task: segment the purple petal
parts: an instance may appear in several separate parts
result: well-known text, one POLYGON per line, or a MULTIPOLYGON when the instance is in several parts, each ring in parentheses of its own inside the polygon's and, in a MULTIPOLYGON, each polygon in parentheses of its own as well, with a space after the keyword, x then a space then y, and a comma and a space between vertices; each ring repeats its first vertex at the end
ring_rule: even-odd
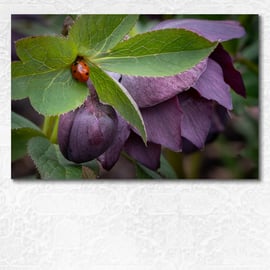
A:
POLYGON ((148 140, 155 143, 160 144, 174 151, 181 151, 181 124, 182 114, 177 96, 171 99, 152 107, 146 108, 141 110, 145 125, 148 137, 148 140))
POLYGON ((205 99, 199 96, 199 94, 194 90, 192 89, 178 95, 181 109, 183 113, 183 116, 181 124, 181 128, 182 136, 190 141, 199 148, 203 147, 207 136, 209 132, 211 124, 211 117, 213 110, 213 102, 205 99))
POLYGON ((146 147, 142 140, 138 135, 133 132, 132 132, 126 143, 124 147, 124 150, 131 156, 150 169, 154 170, 158 169, 160 165, 160 161, 161 147, 160 145, 154 143, 148 142, 146 147))
POLYGON ((203 60, 191 69, 179 74, 174 76, 160 77, 140 77, 128 76, 124 75, 121 82, 124 86, 129 92, 138 105, 141 108, 155 105, 169 99, 170 98, 189 88, 197 81, 200 76, 205 70, 207 65, 207 61, 203 60))
POLYGON ((238 71, 234 68, 232 59, 228 52, 224 50, 223 46, 220 43, 210 56, 210 58, 211 58, 217 62, 222 68, 225 82, 230 85, 233 90, 240 95, 244 97, 246 97, 246 92, 243 80, 240 72, 238 71))
POLYGON ((73 122, 75 118, 76 114, 79 109, 74 110, 76 111, 72 111, 62 114, 59 119, 58 138, 59 148, 60 146, 61 151, 65 157, 68 155, 68 148, 71 130, 72 128, 73 122))
POLYGON ((194 86, 195 89, 204 97, 209 100, 214 100, 225 107, 230 110, 232 109, 232 101, 230 93, 230 89, 229 85, 224 82, 223 74, 222 69, 216 62, 210 59, 208 59, 208 63, 206 71, 204 72, 194 86))
MULTIPOLYGON (((224 131, 227 122, 229 118, 228 110, 222 106, 215 104, 213 114, 212 112, 211 126, 208 135, 207 135, 205 143, 210 143, 215 140, 220 132, 224 131)), ((183 137, 182 140, 183 152, 186 153, 191 153, 198 150, 198 148, 188 140, 187 139, 183 137)))
POLYGON ((182 152, 186 154, 188 154, 192 153, 199 150, 198 149, 193 143, 192 143, 184 137, 182 139, 182 152))
POLYGON ((230 117, 228 110, 222 106, 218 105, 214 106, 214 112, 212 116, 211 124, 210 133, 219 133, 225 130, 225 127, 230 117))
POLYGON ((213 42, 217 41, 221 42, 236 38, 240 38, 245 34, 245 30, 237 21, 233 21, 225 20, 227 21, 210 20, 188 19, 174 19, 170 20, 167 20, 160 23, 153 28, 153 30, 163 29, 168 28, 180 28, 184 29, 189 30, 198 34, 213 42))
POLYGON ((101 164, 104 169, 109 170, 113 167, 118 160, 123 147, 130 133, 130 128, 128 124, 121 116, 117 114, 118 118, 118 124, 116 136, 114 138, 111 146, 101 155, 98 158, 101 164))

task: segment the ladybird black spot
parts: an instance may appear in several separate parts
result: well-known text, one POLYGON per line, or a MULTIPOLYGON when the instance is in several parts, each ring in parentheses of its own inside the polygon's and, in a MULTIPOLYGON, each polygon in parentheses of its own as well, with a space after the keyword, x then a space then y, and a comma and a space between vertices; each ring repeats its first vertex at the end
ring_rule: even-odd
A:
POLYGON ((76 73, 76 70, 73 70, 73 73, 76 73))
POLYGON ((88 71, 87 73, 86 71, 86 75, 89 75, 88 71))

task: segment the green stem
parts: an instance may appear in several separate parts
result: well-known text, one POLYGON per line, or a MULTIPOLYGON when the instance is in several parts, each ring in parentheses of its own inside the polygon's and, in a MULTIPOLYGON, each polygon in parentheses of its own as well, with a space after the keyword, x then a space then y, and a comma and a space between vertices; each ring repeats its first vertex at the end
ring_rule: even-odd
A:
POLYGON ((58 126, 59 122, 59 117, 57 116, 54 122, 54 124, 50 138, 50 141, 55 144, 57 143, 58 126))
POLYGON ((51 128, 52 117, 50 116, 45 116, 44 119, 43 125, 42 129, 44 134, 48 137, 50 136, 50 132, 51 128))
POLYGON ((43 132, 46 136, 48 138, 54 143, 57 142, 57 138, 58 124, 58 116, 45 116, 43 126, 42 128, 43 132))

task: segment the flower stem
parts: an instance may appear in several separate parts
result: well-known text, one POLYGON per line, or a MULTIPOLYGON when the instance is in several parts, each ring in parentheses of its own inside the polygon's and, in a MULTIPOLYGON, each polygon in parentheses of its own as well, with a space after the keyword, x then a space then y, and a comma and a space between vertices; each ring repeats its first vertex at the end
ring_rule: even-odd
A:
POLYGON ((42 129, 44 134, 48 137, 49 137, 51 132, 50 129, 51 131, 51 127, 52 117, 50 116, 45 116, 44 119, 43 125, 42 129))
POLYGON ((55 119, 52 131, 50 138, 50 141, 55 144, 57 143, 58 126, 59 122, 59 117, 57 116, 56 115, 56 119, 55 119))
POLYGON ((57 141, 57 137, 58 127, 59 117, 57 116, 45 116, 43 126, 42 128, 43 132, 46 136, 51 142, 56 143, 57 141))

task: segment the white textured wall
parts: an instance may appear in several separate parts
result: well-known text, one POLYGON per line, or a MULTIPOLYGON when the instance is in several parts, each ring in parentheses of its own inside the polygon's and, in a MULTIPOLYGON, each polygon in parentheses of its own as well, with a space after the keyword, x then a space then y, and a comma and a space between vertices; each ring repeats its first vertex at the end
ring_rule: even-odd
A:
POLYGON ((270 29, 270 7, 268 1, 236 0, 225 1, 215 0, 171 0, 167 1, 141 0, 126 1, 115 0, 78 1, 70 0, 60 1, 46 0, 42 5, 40 0, 0 0, 0 129, 0 173, 0 270, 180 270, 270 270, 270 180, 269 131, 266 130, 270 121, 269 109, 270 93, 269 89, 270 53, 269 47, 270 29), (209 183, 201 182, 143 182, 79 182, 37 183, 25 182, 21 183, 10 181, 10 17, 11 13, 65 13, 75 13, 222 13, 261 14, 261 106, 263 110, 261 114, 261 182, 232 182, 228 183, 220 182, 209 183))

